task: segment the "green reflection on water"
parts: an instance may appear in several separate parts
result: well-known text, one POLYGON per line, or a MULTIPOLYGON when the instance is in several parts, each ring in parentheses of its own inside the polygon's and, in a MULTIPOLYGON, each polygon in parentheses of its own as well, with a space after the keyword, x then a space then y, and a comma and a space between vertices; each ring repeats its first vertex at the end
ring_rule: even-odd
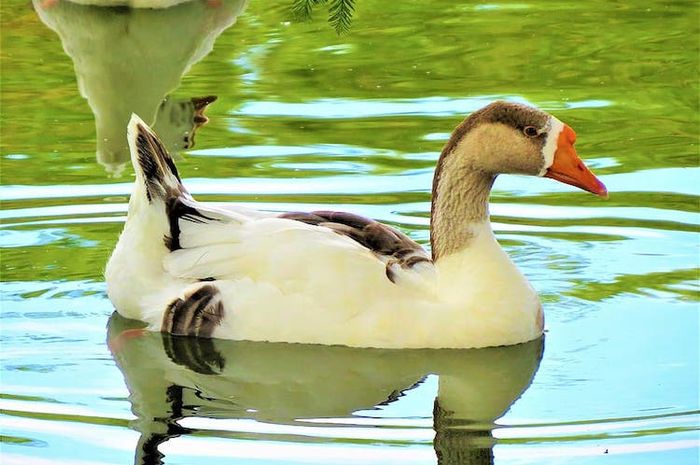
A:
MULTIPOLYGON (((139 86, 119 91, 136 107, 119 109, 120 118, 142 105, 185 158, 177 164, 204 200, 240 202, 266 209, 301 209, 320 204, 338 204, 396 225, 420 241, 426 242, 431 169, 450 130, 468 113, 494 97, 531 102, 554 113, 577 130, 579 153, 603 176, 612 194, 607 202, 539 179, 499 178, 492 200, 499 238, 544 297, 549 331, 547 349, 536 381, 505 419, 528 419, 528 425, 592 425, 650 420, 584 434, 535 434, 499 439, 501 445, 580 447, 634 446, 696 437, 686 418, 697 409, 697 214, 700 210, 697 184, 700 45, 700 6, 693 1, 473 3, 442 0, 420 4, 359 0, 352 33, 338 37, 319 14, 311 23, 287 23, 289 0, 251 3, 234 26, 222 32, 208 56, 183 46, 173 64, 132 60, 134 50, 119 49, 112 58, 140 65, 142 83, 156 71, 169 76, 141 96, 139 86), (194 149, 178 140, 193 129, 166 121, 181 105, 209 94, 219 97, 206 111, 211 121, 197 131, 194 149), (669 426, 655 427, 649 410, 669 426)), ((406 399, 422 389, 412 384, 428 373, 440 373, 453 388, 473 367, 510 367, 517 380, 498 396, 498 382, 484 382, 483 406, 461 393, 452 397, 456 417, 431 407, 420 410, 421 418, 434 417, 435 451, 442 461, 493 461, 492 423, 526 387, 538 356, 534 347, 504 349, 473 356, 374 353, 341 349, 295 348, 215 341, 211 344, 225 363, 222 373, 201 374, 200 344, 171 341, 169 354, 160 335, 134 340, 117 357, 130 387, 136 422, 111 417, 103 399, 119 404, 123 397, 65 396, 56 388, 83 382, 87 389, 101 390, 100 380, 117 372, 106 353, 95 355, 110 308, 101 288, 103 266, 117 239, 132 177, 129 166, 114 179, 95 161, 104 129, 117 143, 123 131, 118 120, 106 130, 94 118, 113 102, 94 89, 81 95, 79 81, 87 76, 79 51, 44 25, 23 0, 1 2, 0 165, 4 196, 12 186, 27 187, 4 198, 0 269, 3 282, 3 382, 9 382, 3 401, 36 404, 38 412, 7 409, 5 415, 45 421, 59 431, 65 423, 136 428, 147 439, 151 433, 165 440, 173 411, 165 392, 170 384, 181 387, 192 416, 270 421, 267 425, 297 424, 294 417, 333 412, 347 420, 358 407, 375 414, 393 406, 395 419, 409 416, 406 399), (45 403, 94 406, 95 415, 51 414, 45 403), (330 377, 318 385, 335 392, 320 397, 311 374, 330 377), (343 386, 342 366, 362 380, 343 386), (11 390, 49 389, 40 395, 21 395, 11 390), (289 382, 294 366, 313 367, 289 382), (489 414, 468 408, 492 406, 489 414), (162 416, 153 422, 144 411, 162 416)), ((94 28, 133 16, 163 25, 209 17, 203 2, 186 4, 168 12, 136 12, 81 6, 62 0, 54 14, 76 14, 94 28)), ((37 446, 31 457, 77 458, 73 442, 38 430, 8 431, 2 448, 37 446)), ((372 439, 302 437, 295 433, 224 431, 201 426, 191 436, 313 443, 372 443, 372 439)), ((145 37, 182 44, 188 28, 153 29, 144 29, 145 37)), ((661 452, 618 456, 639 463, 658 463, 661 452)), ((93 456, 110 451, 97 444, 81 444, 93 456)), ((427 444, 426 440, 383 440, 388 445, 427 444)), ((693 459, 694 450, 686 448, 672 458, 693 459)))

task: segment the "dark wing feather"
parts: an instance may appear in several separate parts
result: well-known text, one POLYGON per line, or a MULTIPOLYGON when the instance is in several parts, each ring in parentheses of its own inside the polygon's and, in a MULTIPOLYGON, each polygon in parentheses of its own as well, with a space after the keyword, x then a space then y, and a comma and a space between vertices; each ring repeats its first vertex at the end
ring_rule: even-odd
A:
POLYGON ((168 305, 164 313, 161 327, 161 331, 176 335, 207 337, 211 337, 216 327, 221 324, 224 316, 224 309, 219 290, 216 286, 209 284, 204 284, 183 299, 177 298, 168 305))
POLYGON ((326 227, 357 242, 371 251, 386 264, 386 275, 394 283, 396 266, 408 270, 419 263, 433 263, 425 249, 404 234, 390 227, 371 219, 345 212, 325 211, 315 211, 313 212, 293 212, 281 214, 279 217, 303 222, 308 224, 326 227))

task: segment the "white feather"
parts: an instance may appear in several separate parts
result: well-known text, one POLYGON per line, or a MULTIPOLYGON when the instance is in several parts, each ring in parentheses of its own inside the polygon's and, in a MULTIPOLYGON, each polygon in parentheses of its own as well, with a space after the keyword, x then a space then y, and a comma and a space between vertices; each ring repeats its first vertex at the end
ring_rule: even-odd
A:
MULTIPOLYGON (((400 274, 395 284, 387 279, 384 264, 360 244, 329 229, 281 218, 254 218, 222 224, 182 222, 181 242, 187 247, 170 253, 144 237, 154 230, 147 215, 131 217, 108 267, 109 296, 123 315, 148 321, 152 329, 159 330, 163 311, 168 303, 200 285, 196 279, 205 276, 220 277, 214 283, 223 296, 225 318, 213 335, 220 338, 347 345, 362 347, 478 347, 521 342, 535 338, 540 331, 534 317, 538 303, 535 293, 495 240, 488 224, 475 228, 473 246, 440 262, 437 267, 427 266, 400 274), (110 279, 109 272, 129 267, 129 272, 120 279, 110 279), (144 265, 159 254, 160 271, 144 265), (142 230, 140 238, 130 233, 142 230)), ((156 228, 154 235, 167 233, 156 228)))
POLYGON ((544 163, 542 168, 538 174, 538 176, 544 176, 549 168, 551 167, 554 162, 554 158, 558 144, 559 136, 565 125, 560 120, 553 116, 551 116, 547 125, 547 137, 545 145, 542 150, 542 155, 544 159, 544 163))

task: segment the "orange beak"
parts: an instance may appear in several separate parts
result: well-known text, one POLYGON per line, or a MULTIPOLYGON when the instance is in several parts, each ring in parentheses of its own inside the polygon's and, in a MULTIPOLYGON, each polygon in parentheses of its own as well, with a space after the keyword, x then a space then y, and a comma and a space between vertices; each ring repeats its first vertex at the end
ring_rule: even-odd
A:
POLYGON ((577 137, 574 132, 568 125, 565 125, 559 136, 553 162, 544 175, 545 176, 582 189, 607 199, 608 194, 605 186, 586 166, 578 156, 573 146, 577 137))

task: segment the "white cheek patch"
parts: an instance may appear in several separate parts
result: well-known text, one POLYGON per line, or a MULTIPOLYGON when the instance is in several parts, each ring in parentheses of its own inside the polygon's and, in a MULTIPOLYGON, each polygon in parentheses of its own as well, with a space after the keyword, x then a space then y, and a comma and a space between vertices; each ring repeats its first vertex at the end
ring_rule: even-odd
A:
POLYGON ((553 165, 555 153, 557 149, 559 136, 564 127, 563 123, 552 115, 547 125, 547 137, 546 142, 542 150, 542 154, 544 161, 543 166, 537 176, 544 176, 548 168, 553 165))

